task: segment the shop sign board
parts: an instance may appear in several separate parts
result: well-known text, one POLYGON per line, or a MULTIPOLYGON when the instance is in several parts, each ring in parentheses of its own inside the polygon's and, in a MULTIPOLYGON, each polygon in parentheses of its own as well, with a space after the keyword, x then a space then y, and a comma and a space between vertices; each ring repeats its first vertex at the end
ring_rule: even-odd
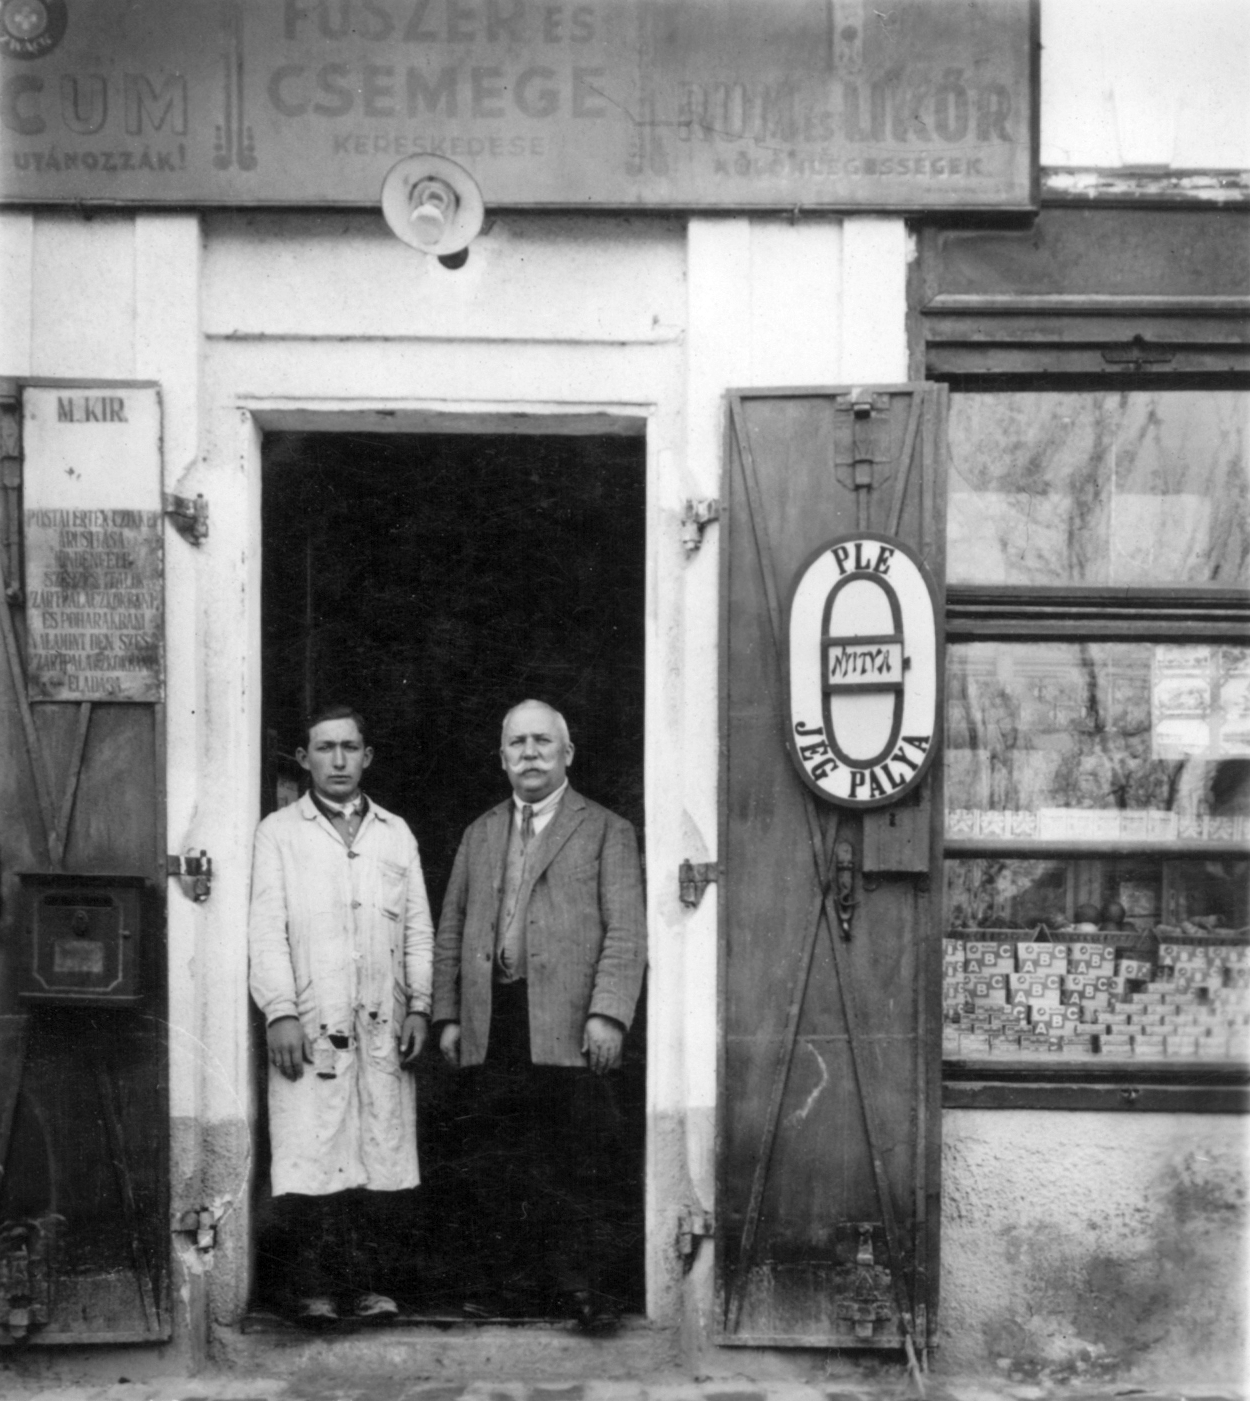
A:
POLYGON ((870 808, 897 802, 919 783, 934 755, 938 681, 935 588, 924 561, 899 539, 869 531, 827 541, 797 574, 787 612, 788 678, 787 740, 791 756, 804 782, 821 797, 845 807, 870 808))
POLYGON ((31 701, 150 702, 163 700, 164 609, 159 397, 155 387, 28 387, 23 391, 25 600, 27 613, 27 687, 31 701))
POLYGON ((458 161, 475 176, 488 206, 528 208, 1022 209, 1036 204, 1037 0, 776 0, 175 0, 0 0, 0 197, 6 202, 376 206, 386 170, 405 156, 430 152, 458 161))

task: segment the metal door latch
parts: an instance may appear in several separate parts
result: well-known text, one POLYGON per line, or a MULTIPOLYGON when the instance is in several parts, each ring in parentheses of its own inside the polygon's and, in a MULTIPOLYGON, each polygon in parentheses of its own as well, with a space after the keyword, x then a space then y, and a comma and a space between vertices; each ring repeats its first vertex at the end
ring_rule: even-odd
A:
POLYGON ((835 898, 838 920, 842 937, 846 940, 851 939, 851 929, 854 912, 858 902, 853 899, 855 860, 854 848, 849 839, 842 837, 835 844, 836 891, 835 898))
POLYGON ((1140 373, 1143 368, 1157 364, 1171 364, 1175 358, 1175 350, 1164 345, 1149 345, 1141 335, 1137 334, 1122 347, 1115 347, 1103 350, 1102 357, 1107 364, 1123 365, 1135 372, 1140 373))
POLYGON ((690 908, 695 908, 699 905, 708 885, 718 879, 718 869, 716 863, 693 863, 688 860, 683 860, 680 865, 678 875, 680 902, 690 908))
POLYGON ((698 1248, 698 1242, 703 1239, 710 1239, 714 1233, 713 1215, 699 1208, 686 1207, 681 1210, 678 1220, 677 1247, 684 1269, 688 1271, 693 1264, 698 1248))
POLYGON ((178 877, 185 895, 197 903, 206 902, 211 894, 212 876, 212 860, 202 848, 198 853, 189 852, 185 855, 169 854, 166 858, 166 874, 170 877, 178 877))
POLYGON ((719 499, 688 499, 685 503, 681 520, 681 542, 688 557, 693 556, 700 548, 705 527, 713 521, 719 519, 720 509, 719 499))
POLYGON ((181 536, 193 545, 200 545, 209 535, 208 521, 209 509, 207 501, 203 494, 190 498, 170 493, 163 493, 163 510, 181 536))

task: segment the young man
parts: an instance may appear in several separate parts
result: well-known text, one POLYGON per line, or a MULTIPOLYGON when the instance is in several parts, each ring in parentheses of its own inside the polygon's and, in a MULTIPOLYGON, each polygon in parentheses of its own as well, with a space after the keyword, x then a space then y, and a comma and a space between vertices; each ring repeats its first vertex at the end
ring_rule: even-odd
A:
POLYGON ((432 924, 416 841, 404 820, 371 802, 359 787, 372 756, 361 716, 344 706, 314 715, 295 757, 311 778, 310 792, 261 821, 255 838, 249 935, 251 993, 266 1020, 269 1069, 268 1099, 274 1203, 285 1273, 282 1289, 298 1320, 314 1327, 332 1324, 346 1305, 358 1318, 383 1319, 398 1312, 395 1300, 376 1291, 373 1271, 386 1263, 359 1247, 358 1234, 392 1242, 408 1194, 418 1183, 415 1080, 410 1071, 426 1040, 431 1006, 432 924))
POLYGON ((645 916, 637 844, 631 824, 571 789, 565 775, 574 753, 564 718, 545 703, 525 700, 504 717, 500 753, 513 795, 469 826, 460 844, 442 910, 436 945, 434 1015, 445 1060, 469 1071, 468 1099, 480 1120, 507 1123, 510 1156, 478 1186, 482 1218, 495 1217, 501 1237, 523 1241, 528 1232, 572 1315, 584 1329, 598 1329, 614 1322, 614 1303, 600 1288, 618 1247, 609 1239, 596 1189, 603 1163, 614 1152, 610 1087, 601 1079, 618 1066, 641 986, 645 964, 645 916))

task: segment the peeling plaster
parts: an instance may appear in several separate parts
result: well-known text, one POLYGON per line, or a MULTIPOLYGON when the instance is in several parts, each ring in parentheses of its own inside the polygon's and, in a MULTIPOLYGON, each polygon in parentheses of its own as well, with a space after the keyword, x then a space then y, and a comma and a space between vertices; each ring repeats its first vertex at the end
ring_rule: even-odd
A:
POLYGON ((1115 1379, 1195 1374, 1213 1382, 1240 1380, 1244 1369, 1247 1190, 1244 1130, 1241 1120, 1219 1116, 1146 1116, 971 1111, 945 1115, 942 1312, 945 1365, 1024 1380, 1115 1379))
POLYGON ((1184 171, 1151 172, 1126 169, 1090 169, 1048 168, 1041 173, 1042 194, 1052 198, 1058 196, 1092 201, 1113 198, 1133 200, 1170 200, 1213 203, 1221 205, 1250 203, 1250 171, 1218 171, 1206 172, 1184 171))

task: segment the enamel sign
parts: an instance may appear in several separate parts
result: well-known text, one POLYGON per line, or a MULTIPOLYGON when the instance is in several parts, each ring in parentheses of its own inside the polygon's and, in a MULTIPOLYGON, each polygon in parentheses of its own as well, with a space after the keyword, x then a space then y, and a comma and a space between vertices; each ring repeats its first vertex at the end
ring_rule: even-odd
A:
POLYGON ((110 387, 27 387, 23 393, 23 440, 27 463, 23 520, 26 574, 28 691, 30 701, 101 702, 159 702, 164 693, 164 519, 161 492, 161 409, 158 389, 148 384, 110 387))
POLYGON ((1038 0, 593 0, 0 0, 0 203, 377 207, 384 177, 400 159, 422 154, 446 157, 470 171, 491 208, 1028 209, 1037 205, 1038 0))
POLYGON ((918 784, 933 756, 937 710, 937 647, 935 590, 927 567, 909 547, 893 537, 862 531, 827 542, 804 566, 793 585, 787 619, 789 694, 787 736, 790 753, 805 783, 824 799, 844 806, 868 808, 896 802, 918 784))

